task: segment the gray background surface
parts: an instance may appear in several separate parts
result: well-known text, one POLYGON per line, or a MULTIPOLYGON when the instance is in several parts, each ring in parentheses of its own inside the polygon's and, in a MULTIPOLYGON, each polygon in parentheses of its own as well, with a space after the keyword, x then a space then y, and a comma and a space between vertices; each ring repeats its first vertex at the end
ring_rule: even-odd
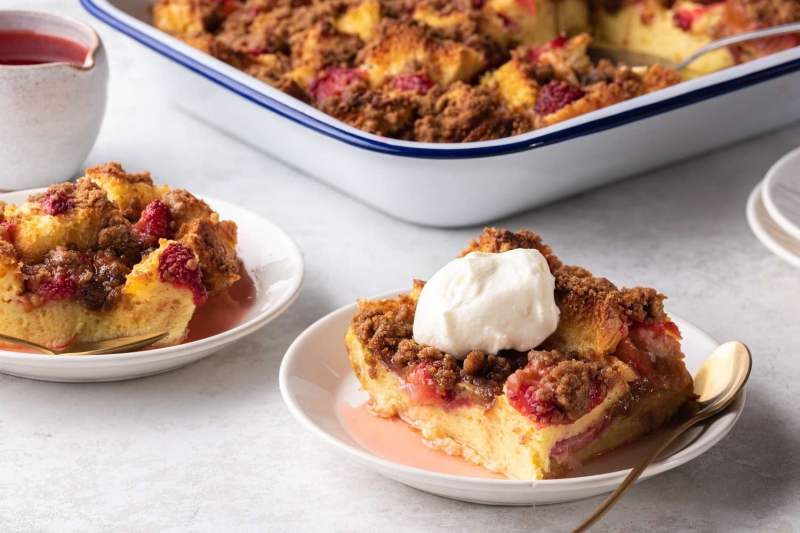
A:
MULTIPOLYGON (((133 44, 85 14, 75 1, 1 0, 0 7, 50 9, 84 18, 99 30, 109 50, 112 72, 109 109, 101 136, 87 164, 118 160, 130 170, 152 170, 155 180, 234 202, 265 214, 297 240, 307 259, 307 282, 296 304, 276 321, 228 349, 192 366, 159 376, 120 383, 80 385, 45 383, 0 376, 0 530, 15 531, 421 531, 566 531, 599 504, 600 498, 569 504, 531 508, 491 508, 451 501, 413 490, 375 474, 329 448, 292 419, 279 396, 277 376, 282 355, 294 338, 316 319, 354 299, 407 285, 412 278, 426 278, 456 254, 481 228, 453 231, 416 228, 381 215, 169 107, 136 57, 133 44)), ((670 296, 667 309, 693 322, 720 340, 737 339, 749 344, 756 358, 745 411, 731 435, 698 459, 637 486, 602 522, 598 531, 790 531, 800 528, 800 414, 796 400, 800 370, 800 272, 771 254, 751 235, 745 219, 745 198, 775 160, 800 144, 798 126, 496 223, 511 229, 527 228, 540 233, 565 262, 581 265, 622 285, 652 285, 670 296)))

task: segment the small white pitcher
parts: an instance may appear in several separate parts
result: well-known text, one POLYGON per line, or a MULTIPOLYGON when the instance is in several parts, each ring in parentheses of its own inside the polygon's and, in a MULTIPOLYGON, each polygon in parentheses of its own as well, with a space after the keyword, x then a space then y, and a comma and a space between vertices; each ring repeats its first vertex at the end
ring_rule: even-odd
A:
POLYGON ((17 66, 0 65, 0 190, 16 190, 43 186, 72 179, 79 173, 99 133, 106 107, 108 64, 103 46, 97 33, 84 23, 65 16, 41 12, 0 10, 0 31, 31 31, 68 39, 78 43, 88 50, 85 64, 78 66, 62 62, 17 66))

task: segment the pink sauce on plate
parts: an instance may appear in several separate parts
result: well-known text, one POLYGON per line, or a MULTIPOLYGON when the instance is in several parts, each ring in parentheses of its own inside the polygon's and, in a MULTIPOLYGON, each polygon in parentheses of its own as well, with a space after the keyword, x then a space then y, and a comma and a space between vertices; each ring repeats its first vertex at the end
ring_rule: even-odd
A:
POLYGON ((366 403, 354 407, 344 402, 339 409, 340 419, 346 430, 360 446, 369 452, 384 459, 407 466, 439 473, 467 477, 490 479, 509 479, 504 475, 491 472, 480 466, 473 465, 460 457, 448 455, 444 452, 427 447, 422 441, 420 433, 398 418, 388 419, 373 415, 369 411, 366 403))
POLYGON ((189 331, 188 336, 184 343, 196 341, 222 333, 241 324, 245 315, 253 306, 257 296, 255 281, 240 262, 239 267, 240 279, 226 290, 210 296, 206 304, 197 308, 188 326, 189 331))
MULTIPOLYGON (((389 419, 373 415, 368 411, 367 402, 354 408, 345 402, 339 406, 339 418, 348 434, 364 449, 372 454, 395 463, 428 471, 466 477, 490 479, 509 479, 504 475, 491 472, 480 466, 474 465, 457 456, 450 456, 444 452, 427 447, 423 442, 420 433, 398 418, 389 419)), ((566 475, 568 478, 600 474, 631 468, 650 451, 655 442, 677 424, 670 423, 633 443, 625 445, 584 462, 582 471, 573 471, 566 475)), ((685 444, 672 445, 659 457, 667 457, 683 447, 685 444)))
POLYGON ((31 31, 0 31, 0 65, 18 66, 23 65, 34 65, 61 62, 77 65, 83 65, 89 52, 85 47, 74 41, 53 35, 38 33, 31 31))

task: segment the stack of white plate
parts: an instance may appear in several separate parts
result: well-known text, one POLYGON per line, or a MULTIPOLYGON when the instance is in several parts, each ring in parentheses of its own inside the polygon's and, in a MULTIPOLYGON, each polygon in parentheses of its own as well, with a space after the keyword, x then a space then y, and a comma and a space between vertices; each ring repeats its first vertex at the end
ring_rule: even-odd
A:
POLYGON ((773 165, 762 182, 757 185, 751 194, 747 206, 747 219, 752 230, 758 239, 771 251, 791 264, 800 267, 800 147, 786 155, 773 165))

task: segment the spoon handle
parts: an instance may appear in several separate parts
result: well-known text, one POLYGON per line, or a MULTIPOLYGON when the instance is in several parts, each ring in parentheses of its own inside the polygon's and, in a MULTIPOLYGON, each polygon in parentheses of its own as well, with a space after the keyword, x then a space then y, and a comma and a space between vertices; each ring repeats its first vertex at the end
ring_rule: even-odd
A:
POLYGON ((800 32, 800 22, 796 22, 788 24, 770 27, 734 35, 717 40, 699 49, 682 61, 675 65, 674 69, 679 71, 685 68, 700 57, 708 53, 723 47, 751 40, 787 34, 800 32))
POLYGON ((55 352, 43 346, 21 339, 1 334, 0 335, 0 341, 4 341, 8 343, 25 347, 30 348, 39 352, 43 353, 47 355, 55 355, 55 352))
POLYGON ((692 426, 723 411, 739 394, 734 394, 732 398, 715 408, 702 410, 691 418, 673 429, 664 436, 632 470, 612 494, 588 517, 580 524, 572 530, 572 533, 580 533, 586 531, 609 511, 617 502, 638 479, 644 471, 670 443, 692 426))

